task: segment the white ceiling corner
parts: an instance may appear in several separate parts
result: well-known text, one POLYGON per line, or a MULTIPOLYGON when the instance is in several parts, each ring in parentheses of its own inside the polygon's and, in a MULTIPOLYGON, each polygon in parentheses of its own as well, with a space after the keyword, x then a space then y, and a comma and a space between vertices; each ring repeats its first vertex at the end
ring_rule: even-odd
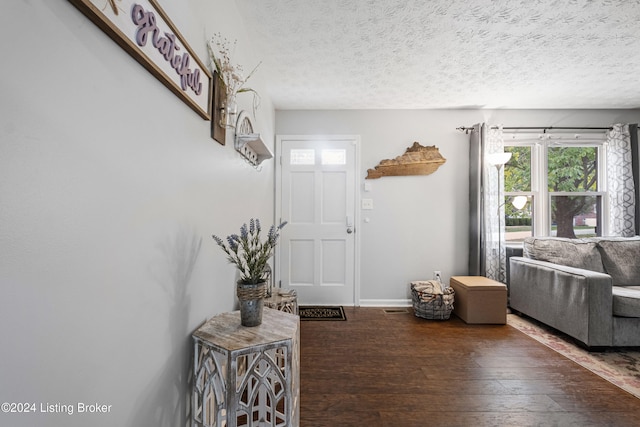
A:
POLYGON ((640 0, 321 0, 236 0, 248 30, 263 63, 259 69, 267 83, 267 90, 277 109, 420 109, 443 108, 640 108, 640 0))

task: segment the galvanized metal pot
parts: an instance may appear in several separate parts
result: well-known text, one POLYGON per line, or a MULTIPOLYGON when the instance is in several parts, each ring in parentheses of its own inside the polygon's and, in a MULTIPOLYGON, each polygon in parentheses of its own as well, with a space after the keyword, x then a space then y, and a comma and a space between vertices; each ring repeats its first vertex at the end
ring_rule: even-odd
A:
POLYGON ((263 301, 267 293, 267 281, 254 284, 243 283, 242 281, 237 281, 237 295, 240 303, 241 325, 248 327, 254 327, 262 324, 263 301))

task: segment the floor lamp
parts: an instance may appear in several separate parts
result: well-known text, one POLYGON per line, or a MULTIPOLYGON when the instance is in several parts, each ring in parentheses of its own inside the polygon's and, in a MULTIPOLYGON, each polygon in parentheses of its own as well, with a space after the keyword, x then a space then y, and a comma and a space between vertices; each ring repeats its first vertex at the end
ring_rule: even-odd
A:
MULTIPOLYGON (((497 189, 498 198, 500 197, 501 183, 501 169, 510 159, 513 153, 509 152, 490 153, 487 157, 487 160, 490 165, 495 166, 498 174, 498 191, 497 189)), ((505 204, 498 200, 497 216, 498 220, 498 281, 500 281, 502 261, 501 252, 501 248, 502 230, 501 223, 500 208, 505 204)))

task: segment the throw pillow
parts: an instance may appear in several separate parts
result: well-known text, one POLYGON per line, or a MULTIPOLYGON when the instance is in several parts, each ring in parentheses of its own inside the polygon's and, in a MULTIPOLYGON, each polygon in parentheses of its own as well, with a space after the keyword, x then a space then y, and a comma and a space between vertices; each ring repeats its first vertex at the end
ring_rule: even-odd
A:
POLYGON ((598 246, 606 272, 612 277, 612 282, 614 286, 631 286, 640 284, 640 240, 631 238, 633 239, 622 239, 600 240, 598 246))
POLYGON ((555 237, 548 237, 540 238, 530 237, 525 239, 523 252, 525 257, 557 264, 599 272, 604 272, 603 263, 596 242, 583 239, 574 239, 555 237))

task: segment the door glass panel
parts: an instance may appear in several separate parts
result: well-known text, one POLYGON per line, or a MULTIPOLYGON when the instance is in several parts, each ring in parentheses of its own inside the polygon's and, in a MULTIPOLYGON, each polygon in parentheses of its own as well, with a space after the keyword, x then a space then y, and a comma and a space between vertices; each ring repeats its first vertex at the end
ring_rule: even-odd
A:
POLYGON ((346 149, 323 149, 321 154, 322 160, 322 165, 346 165, 346 149))
POLYGON ((315 165, 315 149, 290 149, 290 165, 315 165))

